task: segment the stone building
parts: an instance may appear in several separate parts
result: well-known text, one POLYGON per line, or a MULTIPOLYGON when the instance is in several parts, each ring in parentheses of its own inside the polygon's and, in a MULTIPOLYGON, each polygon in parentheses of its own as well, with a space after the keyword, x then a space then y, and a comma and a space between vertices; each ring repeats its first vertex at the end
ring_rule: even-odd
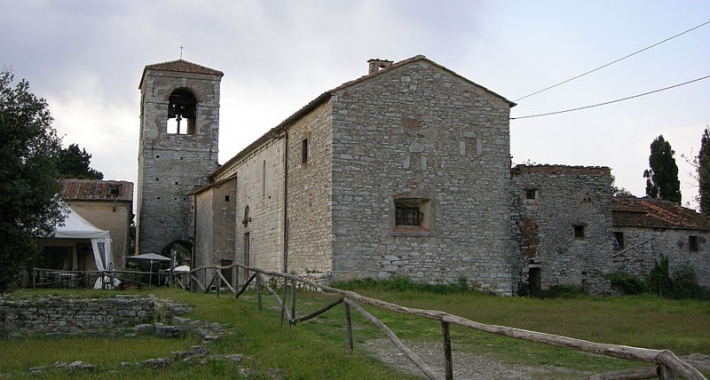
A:
POLYGON ((421 282, 452 283, 464 280, 475 289, 510 295, 525 286, 536 292, 557 284, 585 286, 590 292, 605 293, 610 286, 603 276, 615 270, 611 169, 603 167, 517 166, 511 170, 509 115, 513 102, 420 55, 402 61, 370 60, 368 74, 322 93, 219 167, 216 160, 217 149, 220 71, 179 60, 145 67, 141 84, 142 95, 137 253, 159 252, 168 244, 178 241, 192 249, 192 267, 239 264, 303 275, 325 282, 366 278, 409 277, 421 282), (169 129, 172 119, 187 119, 187 128, 169 129))
POLYGON ((518 245, 519 254, 517 254, 521 284, 528 286, 530 292, 535 293, 557 284, 580 285, 590 292, 599 293, 609 290, 603 275, 611 271, 613 244, 611 239, 612 213, 612 178, 610 169, 606 167, 579 167, 546 165, 534 166, 519 165, 512 169, 512 204, 513 236, 518 245))
POLYGON ((635 274, 646 276, 660 259, 662 254, 667 256, 671 270, 688 267, 695 271, 700 285, 710 287, 710 222, 706 216, 668 201, 655 199, 624 197, 612 199, 614 246, 613 257, 614 267, 635 274))

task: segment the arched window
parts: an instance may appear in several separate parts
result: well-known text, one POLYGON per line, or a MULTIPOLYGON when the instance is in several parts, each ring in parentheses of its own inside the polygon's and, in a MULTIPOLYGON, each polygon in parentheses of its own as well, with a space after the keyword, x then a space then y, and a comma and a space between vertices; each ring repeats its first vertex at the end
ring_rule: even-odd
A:
POLYGON ((179 88, 172 92, 169 98, 168 112, 167 133, 172 134, 185 134, 190 135, 195 134, 196 124, 196 113, 197 100, 192 92, 185 88, 179 88))

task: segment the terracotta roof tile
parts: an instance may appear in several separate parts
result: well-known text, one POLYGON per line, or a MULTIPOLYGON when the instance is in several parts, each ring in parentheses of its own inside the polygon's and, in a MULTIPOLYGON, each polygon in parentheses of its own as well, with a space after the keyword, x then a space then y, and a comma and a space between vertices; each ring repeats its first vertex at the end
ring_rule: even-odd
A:
POLYGON ((703 215, 695 211, 665 200, 646 198, 622 197, 614 197, 612 205, 613 221, 614 227, 633 227, 663 229, 674 229, 701 230, 705 231, 710 230, 710 219, 703 215))
POLYGON ((63 193, 63 198, 69 200, 103 200, 132 201, 133 189, 133 183, 126 181, 85 180, 79 179, 67 179, 62 181, 63 193))

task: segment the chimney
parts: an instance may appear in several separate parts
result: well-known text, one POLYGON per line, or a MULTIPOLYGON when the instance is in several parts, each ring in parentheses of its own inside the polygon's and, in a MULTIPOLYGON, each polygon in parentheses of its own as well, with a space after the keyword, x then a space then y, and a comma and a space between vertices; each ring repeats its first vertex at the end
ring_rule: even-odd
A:
POLYGON ((380 59, 370 59, 369 61, 368 59, 369 67, 369 74, 373 74, 378 72, 381 70, 385 70, 389 68, 393 63, 393 61, 386 60, 380 59))

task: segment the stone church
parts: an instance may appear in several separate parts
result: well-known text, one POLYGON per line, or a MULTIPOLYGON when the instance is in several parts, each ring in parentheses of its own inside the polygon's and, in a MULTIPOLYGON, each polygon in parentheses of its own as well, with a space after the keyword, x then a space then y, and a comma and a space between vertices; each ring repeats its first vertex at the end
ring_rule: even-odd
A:
MULTIPOLYGON (((220 166, 218 159, 220 88, 222 72, 182 60, 145 66, 140 83, 141 99, 136 253, 158 252, 172 242, 189 248, 193 267, 240 264, 301 275, 326 282, 366 278, 384 279, 402 275, 428 284, 465 281, 474 288, 499 294, 514 294, 522 285, 541 290, 555 284, 581 285, 595 294, 609 291, 604 275, 617 268, 610 168, 603 167, 517 166, 511 169, 509 115, 514 103, 421 55, 401 61, 370 60, 367 74, 321 94, 220 166)), ((710 261, 704 248, 700 260, 710 261)))

